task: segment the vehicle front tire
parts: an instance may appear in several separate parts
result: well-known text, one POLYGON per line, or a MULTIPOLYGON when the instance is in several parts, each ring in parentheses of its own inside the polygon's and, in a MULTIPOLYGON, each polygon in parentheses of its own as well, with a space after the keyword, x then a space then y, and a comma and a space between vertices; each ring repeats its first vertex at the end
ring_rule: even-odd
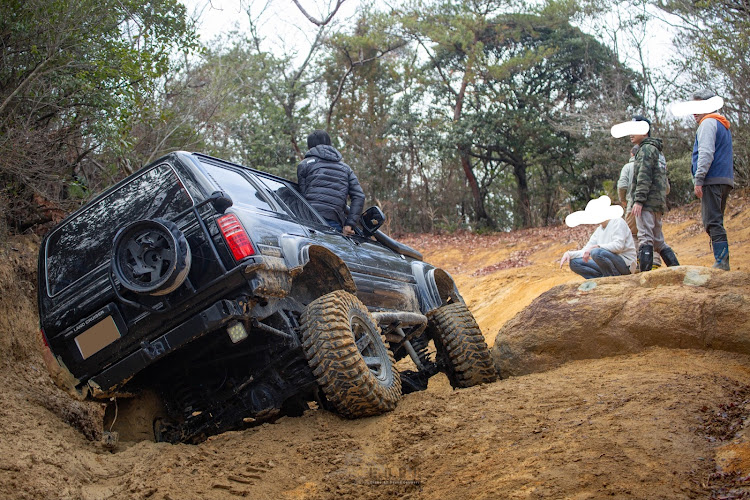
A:
POLYGON ((480 384, 493 382, 497 380, 497 374, 487 344, 473 316, 464 303, 455 303, 442 306, 428 314, 429 322, 428 330, 435 343, 439 362, 445 369, 449 380, 453 388, 465 388, 480 384))
POLYGON ((395 368, 392 354, 385 345, 379 329, 366 307, 353 294, 340 290, 325 295, 311 302, 302 315, 301 326, 303 348, 309 364, 328 401, 338 413, 348 418, 358 418, 381 414, 394 409, 401 397, 401 380, 395 368))

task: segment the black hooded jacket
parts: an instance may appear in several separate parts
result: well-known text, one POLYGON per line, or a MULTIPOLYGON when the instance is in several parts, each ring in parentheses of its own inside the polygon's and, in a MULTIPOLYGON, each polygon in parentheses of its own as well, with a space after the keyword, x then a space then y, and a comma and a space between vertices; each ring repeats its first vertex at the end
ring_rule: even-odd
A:
POLYGON ((354 226, 362 212, 365 196, 356 176, 351 168, 343 162, 341 153, 332 146, 324 145, 318 145, 311 149, 305 154, 305 159, 297 166, 297 175, 300 192, 317 211, 326 219, 342 222, 342 226, 354 226), (351 197, 351 206, 347 217, 346 208, 347 197, 351 197))

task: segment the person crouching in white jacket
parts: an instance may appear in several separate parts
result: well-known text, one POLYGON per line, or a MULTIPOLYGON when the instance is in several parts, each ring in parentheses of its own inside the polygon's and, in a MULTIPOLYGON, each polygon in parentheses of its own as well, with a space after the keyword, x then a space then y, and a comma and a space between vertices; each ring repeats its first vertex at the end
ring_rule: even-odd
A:
POLYGON ((587 279, 609 276, 627 275, 635 272, 637 257, 634 241, 630 229, 622 216, 624 211, 622 207, 618 205, 612 206, 609 196, 603 196, 597 199, 589 201, 585 210, 572 213, 566 217, 566 223, 570 228, 583 224, 600 224, 596 229, 585 246, 581 250, 566 251, 560 261, 560 268, 568 262, 571 270, 587 279))

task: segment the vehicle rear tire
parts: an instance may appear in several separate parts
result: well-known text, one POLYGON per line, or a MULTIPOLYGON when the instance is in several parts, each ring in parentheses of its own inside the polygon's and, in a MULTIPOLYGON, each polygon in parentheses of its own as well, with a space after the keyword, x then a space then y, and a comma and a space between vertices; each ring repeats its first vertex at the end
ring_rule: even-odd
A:
POLYGON ((393 356, 384 343, 378 327, 365 306, 354 295, 341 290, 329 293, 311 302, 303 314, 301 320, 302 341, 305 355, 312 370, 329 403, 341 414, 348 418, 358 418, 381 414, 394 409, 401 396, 401 383, 399 374, 394 368, 393 356))
POLYGON ((191 263, 191 254, 189 245, 184 235, 173 222, 158 218, 151 220, 140 220, 119 230, 114 239, 111 262, 112 271, 123 287, 136 293, 158 296, 167 294, 177 289, 185 280, 189 272, 191 263))
POLYGON ((473 316, 464 303, 455 303, 440 307, 428 314, 429 322, 428 330, 435 343, 440 364, 445 366, 447 376, 453 388, 465 388, 480 384, 493 382, 497 380, 497 375, 489 349, 473 316))

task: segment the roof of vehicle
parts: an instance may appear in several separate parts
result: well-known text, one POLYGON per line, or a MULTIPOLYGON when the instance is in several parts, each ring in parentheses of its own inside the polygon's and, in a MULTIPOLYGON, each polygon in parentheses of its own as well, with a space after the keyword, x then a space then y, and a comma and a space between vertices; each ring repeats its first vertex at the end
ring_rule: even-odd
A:
POLYGON ((226 160, 218 158, 202 153, 197 152, 189 153, 182 151, 178 151, 177 154, 189 154, 197 157, 201 159, 207 159, 216 162, 233 166, 272 178, 276 180, 297 185, 297 182, 291 180, 286 178, 263 171, 226 160))

